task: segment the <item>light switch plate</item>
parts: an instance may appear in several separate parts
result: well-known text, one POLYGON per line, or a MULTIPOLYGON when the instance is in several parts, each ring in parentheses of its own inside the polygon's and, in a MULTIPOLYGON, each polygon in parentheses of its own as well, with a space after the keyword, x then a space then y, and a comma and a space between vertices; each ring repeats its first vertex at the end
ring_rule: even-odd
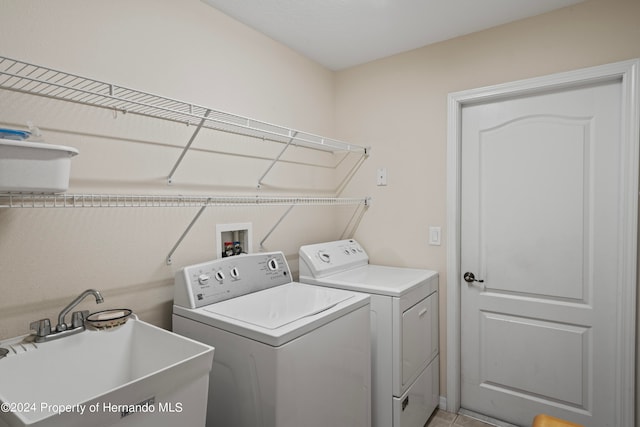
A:
POLYGON ((435 245, 437 246, 441 245, 441 227, 435 226, 430 226, 429 229, 429 245, 435 245))

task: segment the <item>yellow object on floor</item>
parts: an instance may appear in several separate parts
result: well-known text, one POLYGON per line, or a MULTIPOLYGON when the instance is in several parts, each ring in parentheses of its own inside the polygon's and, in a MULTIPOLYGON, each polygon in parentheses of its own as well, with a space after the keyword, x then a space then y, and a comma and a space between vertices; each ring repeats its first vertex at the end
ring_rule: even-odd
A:
POLYGON ((532 427, 585 427, 582 425, 571 422, 557 418, 544 414, 538 414, 534 419, 532 427))

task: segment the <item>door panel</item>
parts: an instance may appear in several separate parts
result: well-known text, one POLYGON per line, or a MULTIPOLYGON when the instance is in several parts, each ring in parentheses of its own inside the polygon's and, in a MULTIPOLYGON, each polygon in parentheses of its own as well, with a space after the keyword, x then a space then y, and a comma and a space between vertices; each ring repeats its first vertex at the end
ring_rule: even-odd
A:
POLYGON ((621 155, 620 120, 621 82, 613 81, 590 86, 467 106, 462 109, 461 194, 461 275, 468 270, 484 281, 461 285, 461 402, 462 408, 520 425, 529 425, 536 414, 543 412, 589 426, 611 426, 617 416, 611 397, 616 389, 614 338, 616 334, 618 245, 620 229, 621 155))
POLYGON ((481 275, 486 278, 486 272, 491 270, 495 290, 548 297, 583 300, 584 288, 581 279, 585 267, 582 238, 585 233, 585 218, 581 215, 585 210, 589 155, 589 121, 581 119, 559 119, 555 117, 544 116, 532 118, 521 118, 494 129, 481 132, 479 152, 480 159, 478 211, 482 219, 478 237, 481 275), (538 251, 546 247, 553 247, 555 251, 538 251), (530 238, 520 236, 525 229, 530 238), (531 252, 536 252, 535 258, 531 259, 531 252))
POLYGON ((503 393, 519 393, 533 397, 545 395, 555 401, 585 409, 589 396, 589 378, 588 361, 584 358, 588 354, 590 329, 556 322, 550 322, 516 316, 483 313, 481 329, 481 376, 484 384, 503 393), (535 363, 523 364, 524 360, 535 359, 535 363), (536 343, 546 343, 541 346, 536 343))

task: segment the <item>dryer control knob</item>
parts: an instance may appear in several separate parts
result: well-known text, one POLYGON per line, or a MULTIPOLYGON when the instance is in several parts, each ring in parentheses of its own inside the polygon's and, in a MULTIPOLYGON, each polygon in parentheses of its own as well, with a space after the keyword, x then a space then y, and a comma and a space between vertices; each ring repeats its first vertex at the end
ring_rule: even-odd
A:
POLYGON ((215 273, 215 277, 218 282, 223 282, 225 278, 225 276, 223 272, 222 271, 218 271, 215 273))
POLYGON ((235 279, 239 278, 239 271, 237 267, 233 267, 230 271, 230 276, 235 279))
POLYGON ((322 250, 318 252, 318 256, 321 261, 325 263, 330 263, 331 259, 331 258, 330 254, 322 250))
POLYGON ((205 285, 209 282, 210 276, 206 274, 202 274, 198 276, 198 281, 200 285, 205 285))

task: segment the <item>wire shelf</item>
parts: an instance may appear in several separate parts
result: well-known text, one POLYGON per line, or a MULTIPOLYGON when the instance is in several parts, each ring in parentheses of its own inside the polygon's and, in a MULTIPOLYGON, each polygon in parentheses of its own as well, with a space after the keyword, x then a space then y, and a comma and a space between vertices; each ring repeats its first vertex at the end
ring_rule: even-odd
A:
POLYGON ((370 204, 370 198, 308 197, 304 196, 226 196, 140 195, 106 194, 65 194, 17 193, 5 193, 0 195, 0 208, 106 208, 129 207, 196 207, 219 206, 303 206, 366 205, 370 204))
POLYGON ((240 135, 331 152, 366 152, 365 147, 241 116, 120 86, 9 58, 0 56, 0 88, 4 89, 113 110, 124 113, 130 113, 197 126, 202 122, 202 127, 240 135))
MULTIPOLYGON (((193 104, 120 86, 5 57, 0 56, 0 89, 23 93, 95 107, 191 125, 195 125, 195 130, 168 176, 168 183, 172 183, 173 175, 201 128, 205 128, 286 144, 283 149, 260 178, 257 187, 261 187, 263 180, 289 146, 299 146, 329 152, 361 153, 361 159, 368 157, 370 148, 340 141, 193 104)), ((138 208, 155 207, 192 207, 199 208, 197 213, 166 257, 169 265, 172 255, 189 232, 204 210, 211 206, 290 206, 261 242, 261 246, 294 206, 331 206, 335 205, 370 206, 370 198, 309 197, 305 196, 223 196, 94 194, 0 193, 0 208, 107 208, 130 207, 138 208)))

